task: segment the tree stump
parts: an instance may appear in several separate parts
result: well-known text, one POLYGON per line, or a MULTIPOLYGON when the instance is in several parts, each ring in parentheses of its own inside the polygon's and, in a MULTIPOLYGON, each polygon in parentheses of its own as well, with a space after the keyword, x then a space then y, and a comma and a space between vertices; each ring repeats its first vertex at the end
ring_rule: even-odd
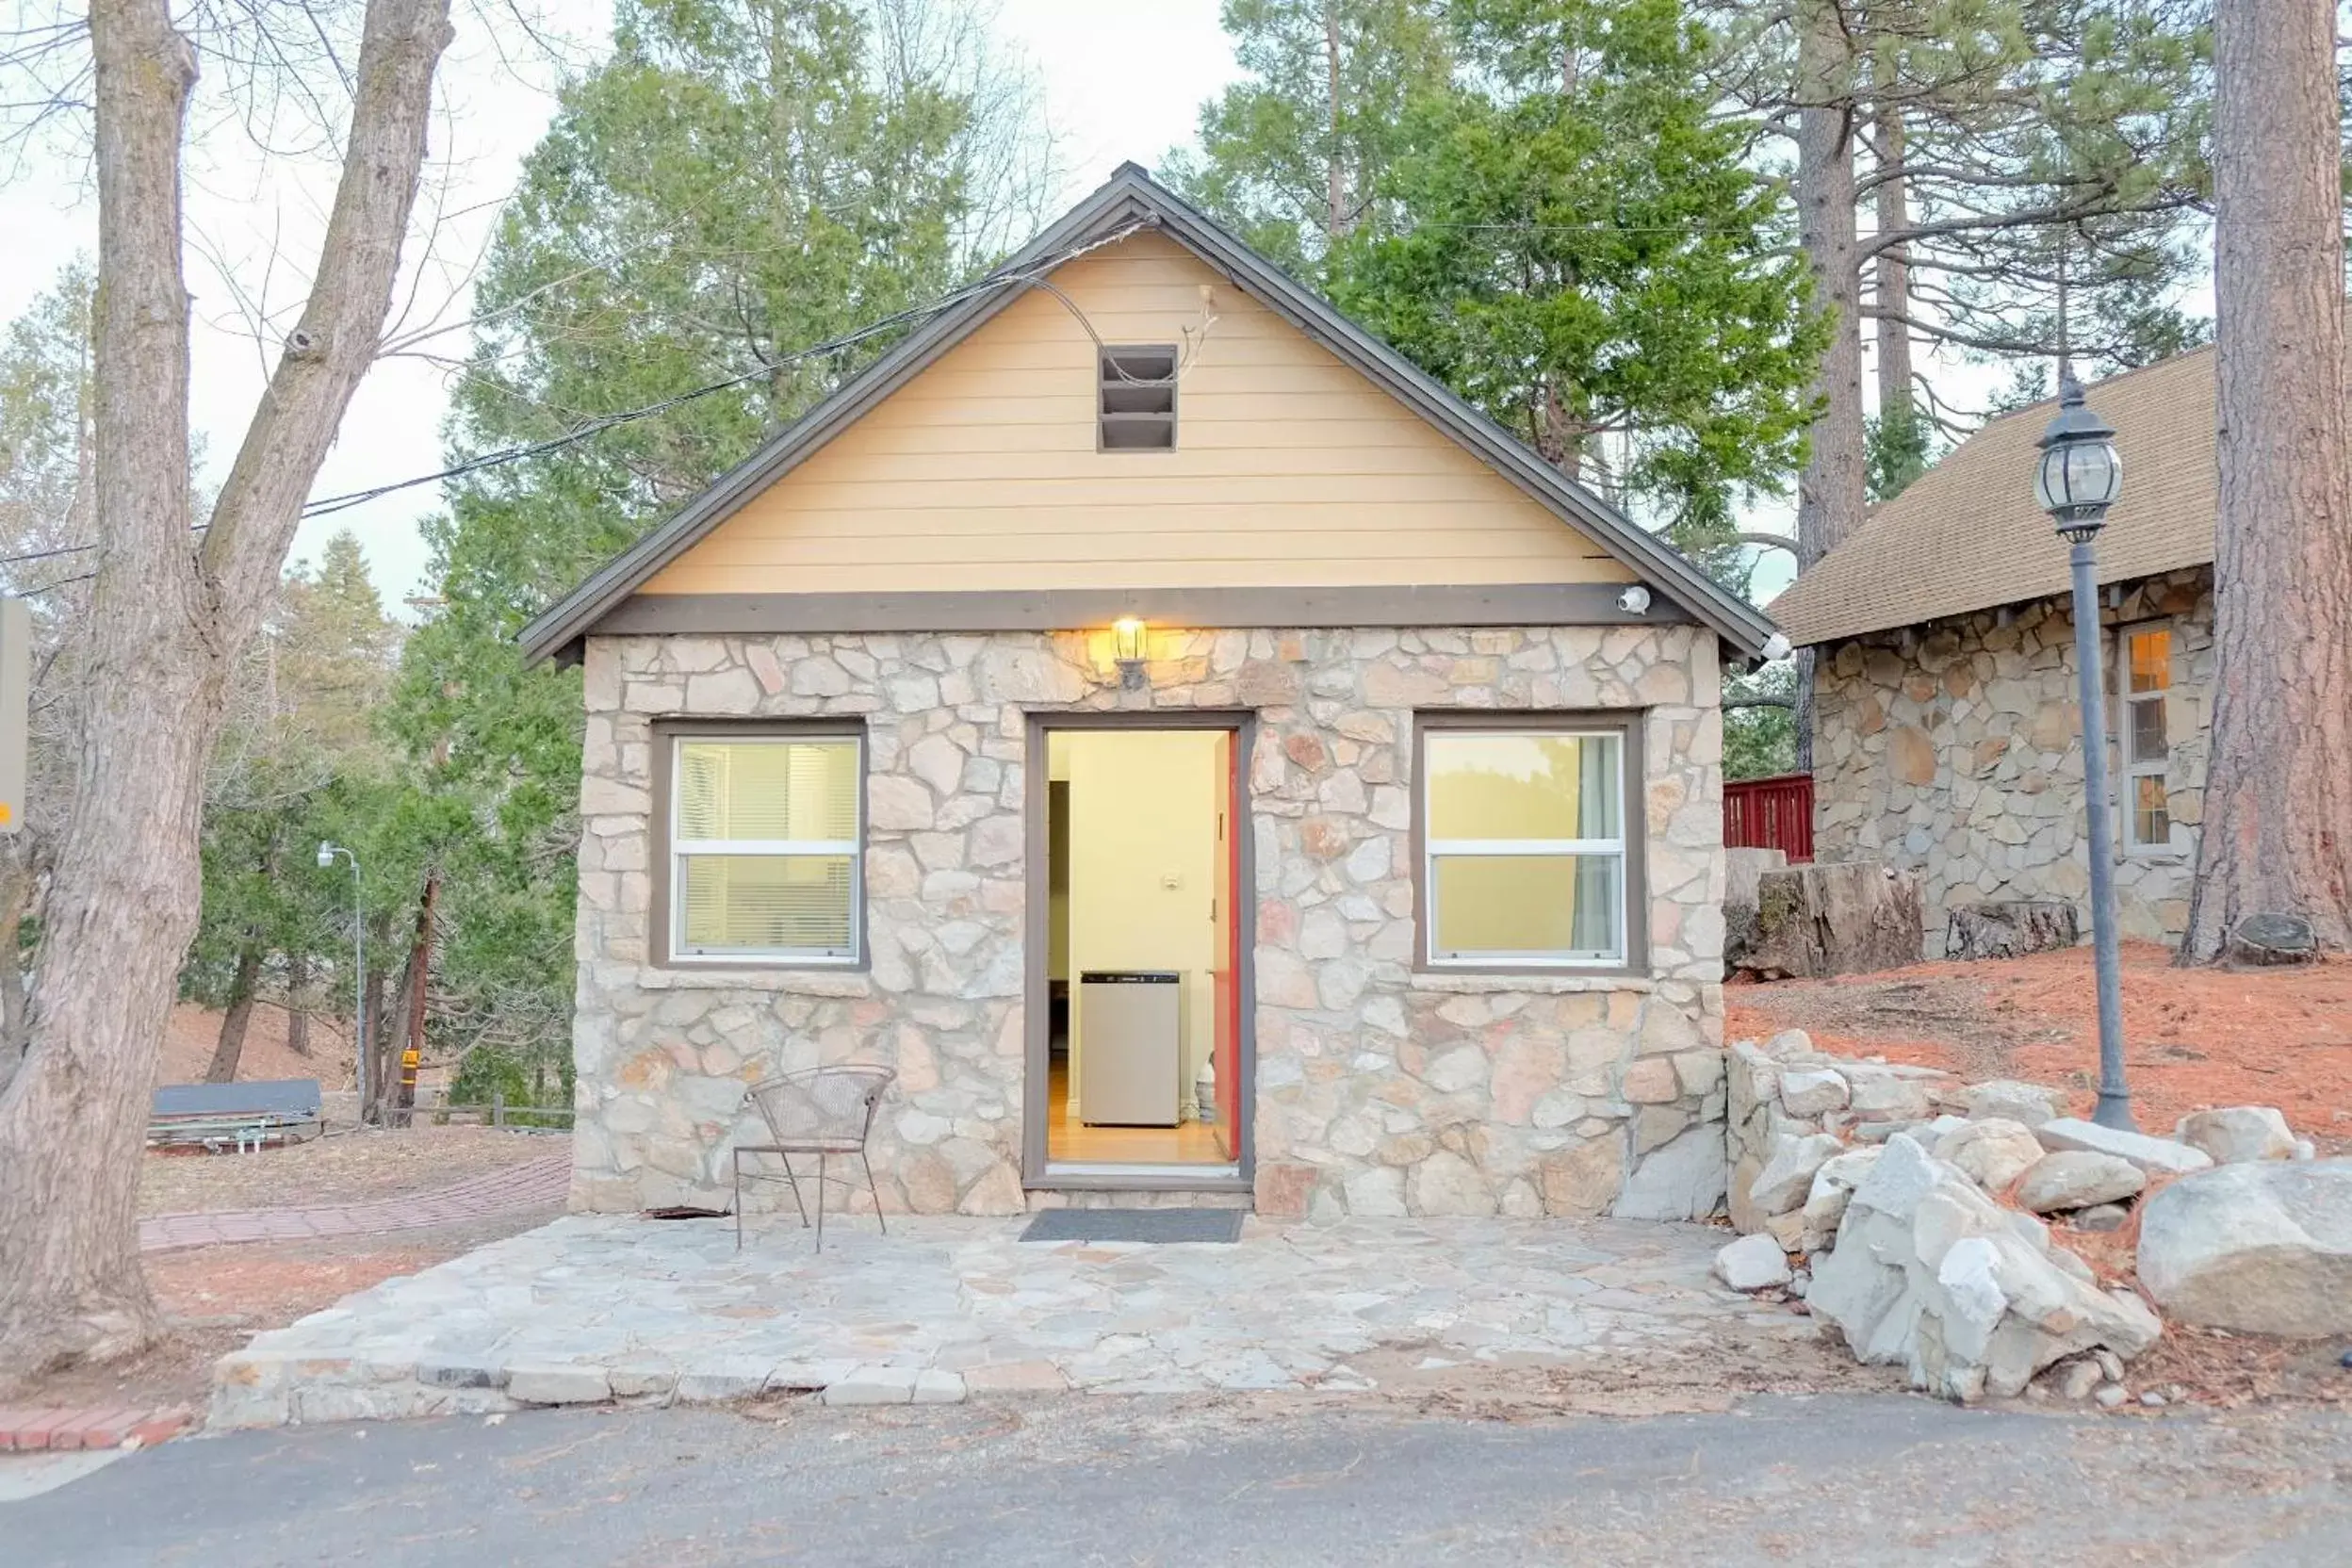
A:
POLYGON ((1949 910, 1945 957, 1970 960, 2011 958, 2029 954, 2075 947, 2081 937, 2078 910, 2070 903, 2048 901, 1992 901, 1958 906, 1949 910))
POLYGON ((2233 964, 2262 967, 2315 962, 2318 950, 2312 923, 2298 916, 2278 913, 2258 913, 2243 919, 2231 931, 2227 952, 2228 960, 2233 964))
POLYGON ((1762 873, 1758 880, 1755 939, 1728 961, 1734 969, 1765 979, 1823 976, 1886 970, 1920 961, 1922 939, 1921 893, 1917 876, 1875 860, 1818 863, 1762 873))

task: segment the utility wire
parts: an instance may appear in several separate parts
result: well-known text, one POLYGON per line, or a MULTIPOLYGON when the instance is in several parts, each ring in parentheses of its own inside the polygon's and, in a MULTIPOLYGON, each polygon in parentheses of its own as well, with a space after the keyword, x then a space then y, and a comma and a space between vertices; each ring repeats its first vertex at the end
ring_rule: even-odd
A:
MULTIPOLYGON (((485 469, 564 449, 605 432, 764 378, 793 364, 843 351, 903 326, 928 319, 969 300, 1016 283, 1044 286, 1076 313, 1066 294, 1045 282, 1045 273, 1088 253, 1125 238, 1148 225, 1137 221, 1037 263, 1021 271, 994 271, 968 286, 921 304, 901 309, 840 336, 761 362, 757 368, 643 406, 596 416, 564 434, 480 455, 438 471, 310 501, 301 510, 303 518, 329 515, 406 489, 449 481, 485 469)), ((0 567, 97 550, 97 544, 79 544, 0 557, 0 567)), ((35 595, 85 578, 73 578, 20 592, 35 595)), ((1079 318, 1099 348, 1102 340, 1080 312, 1079 318)))

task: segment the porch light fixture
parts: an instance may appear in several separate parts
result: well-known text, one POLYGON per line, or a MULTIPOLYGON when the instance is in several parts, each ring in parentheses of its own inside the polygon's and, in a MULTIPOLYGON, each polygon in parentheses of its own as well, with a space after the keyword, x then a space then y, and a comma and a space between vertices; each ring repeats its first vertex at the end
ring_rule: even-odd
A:
POLYGON ((1146 650, 1146 623, 1139 618, 1129 616, 1116 620, 1112 629, 1114 659, 1119 672, 1121 687, 1130 690, 1141 690, 1145 684, 1146 650))
POLYGON ((1637 616, 1645 614, 1652 603, 1652 594, 1646 585, 1636 583, 1626 587, 1620 592, 1615 600, 1621 612, 1637 616))
POLYGON ((2084 764, 2085 805, 2099 1040, 2100 1075, 2094 1120, 2111 1128, 2135 1130, 2125 1079, 2119 958, 2106 746, 2102 640, 2094 543, 2121 490, 2122 466, 2113 428, 2086 406, 2084 391, 2066 361, 2061 360, 2059 411, 2040 439, 2034 480, 2035 498, 2070 547, 2072 601, 2084 764))

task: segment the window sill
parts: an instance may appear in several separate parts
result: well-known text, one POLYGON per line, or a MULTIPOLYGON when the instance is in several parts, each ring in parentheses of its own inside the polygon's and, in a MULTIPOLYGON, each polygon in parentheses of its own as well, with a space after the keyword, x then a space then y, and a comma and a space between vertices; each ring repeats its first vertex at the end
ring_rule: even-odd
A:
POLYGON ((1570 973, 1539 972, 1416 971, 1410 976, 1409 988, 1417 991, 1465 994, 1483 994, 1511 992, 1548 995, 1619 992, 1647 993, 1655 990, 1655 982, 1650 976, 1622 972, 1570 973))
POLYGON ((829 970, 786 967, 734 966, 715 967, 665 967, 641 966, 636 982, 640 989, 738 989, 843 999, 864 999, 873 995, 870 974, 862 969, 829 970))

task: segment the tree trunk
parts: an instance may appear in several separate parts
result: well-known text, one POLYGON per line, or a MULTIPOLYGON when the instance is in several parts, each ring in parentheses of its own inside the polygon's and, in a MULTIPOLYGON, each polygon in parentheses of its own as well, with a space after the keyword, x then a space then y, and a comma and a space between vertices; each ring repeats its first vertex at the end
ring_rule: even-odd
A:
POLYGON ((0 860, 0 1090, 4 1090, 24 1054, 29 1032, 28 1002, 22 943, 24 923, 37 888, 39 873, 25 840, 28 830, 20 829, 0 860))
POLYGON ((2221 956, 2237 923, 2259 912, 2302 916, 2322 946, 2352 946, 2352 465, 2347 450, 2335 10, 2313 0, 2224 0, 2216 7, 2214 150, 2217 386, 2216 676, 2197 860, 2181 962, 2210 962, 2221 956))
POLYGON ((294 954, 287 956, 286 1021, 286 1043, 289 1051, 298 1055, 310 1055, 310 1015, 305 992, 308 985, 310 962, 307 955, 294 954))
POLYGON ((207 1083, 233 1083, 236 1079, 242 1049, 256 999, 262 956, 257 946, 249 945, 239 950, 232 980, 226 1007, 215 1051, 204 1078, 207 1083))
POLYGON ((90 9, 100 252, 94 323, 93 507, 99 563, 85 629, 87 709, 78 732, 76 792, 49 891, 28 1054, 0 1098, 0 1395, 50 1366, 132 1354, 153 1339, 159 1324, 137 1252, 137 1187, 151 1085, 183 955, 198 923, 201 791, 231 668, 273 593, 306 496, 356 384, 376 354, 421 169, 434 66, 449 39, 448 0, 369 0, 363 27, 346 155, 307 302, 224 482, 202 543, 191 547, 188 415, 188 299, 181 266, 180 146, 197 57, 162 0, 97 0, 90 9))
POLYGON ((380 971, 370 974, 368 985, 368 1078, 364 1119, 368 1112, 379 1125, 391 1125, 387 1108, 391 1102, 390 1086, 397 1083, 400 1042, 404 1038, 410 989, 409 968, 403 965, 397 982, 380 971))
POLYGON ((1323 12, 1327 62, 1329 146, 1327 159, 1327 236, 1334 245, 1342 236, 1346 225, 1346 197, 1341 139, 1341 50, 1336 0, 1325 0, 1323 12))
MULTIPOLYGON (((1888 424, 1910 418, 1914 400, 1912 346, 1907 322, 1909 300, 1907 250, 1901 245, 1880 252, 1874 259, 1873 297, 1879 314, 1875 324, 1877 389, 1880 419, 1888 424), (1888 312, 1904 318, 1890 320, 1888 312)), ((1898 175, 1882 180, 1875 192, 1877 231, 1882 234, 1897 233, 1910 226, 1907 181, 1898 175)), ((1881 168, 1900 168, 1903 157, 1904 127, 1900 107, 1883 103, 1875 109, 1874 123, 1881 168)))
MULTIPOLYGON (((1853 52, 1837 0, 1800 0, 1798 74, 1799 122, 1797 188, 1801 242, 1814 287, 1813 309, 1829 314, 1833 329, 1811 386, 1819 406, 1799 483, 1796 552, 1800 574, 1853 532, 1860 524, 1866 498, 1867 440, 1860 389, 1861 360, 1853 136, 1853 52)), ((1812 769, 1816 698, 1812 650, 1796 653, 1795 766, 1803 773, 1812 769)))
POLYGON ((87 627, 87 712, 80 730, 76 792, 53 886, 28 1054, 0 1101, 0 1387, 76 1357, 106 1359, 144 1347, 158 1322, 136 1251, 137 1184, 152 1066, 196 919, 198 819, 208 727, 200 717, 220 701, 221 652, 196 634, 207 618, 188 556, 188 296, 181 269, 179 156, 186 104, 196 74, 192 46, 172 27, 164 0, 118 0, 91 7, 101 280, 94 307, 95 514, 102 548, 87 627))
POLYGON ((1800 239, 1814 286, 1813 308, 1832 316, 1833 334, 1812 384, 1821 411, 1811 430, 1808 456, 1799 481, 1798 534, 1800 572, 1844 540, 1859 525, 1865 505, 1866 441, 1860 387, 1861 338, 1859 323, 1853 130, 1854 113, 1852 48, 1836 0, 1800 0, 1798 179, 1800 239))

